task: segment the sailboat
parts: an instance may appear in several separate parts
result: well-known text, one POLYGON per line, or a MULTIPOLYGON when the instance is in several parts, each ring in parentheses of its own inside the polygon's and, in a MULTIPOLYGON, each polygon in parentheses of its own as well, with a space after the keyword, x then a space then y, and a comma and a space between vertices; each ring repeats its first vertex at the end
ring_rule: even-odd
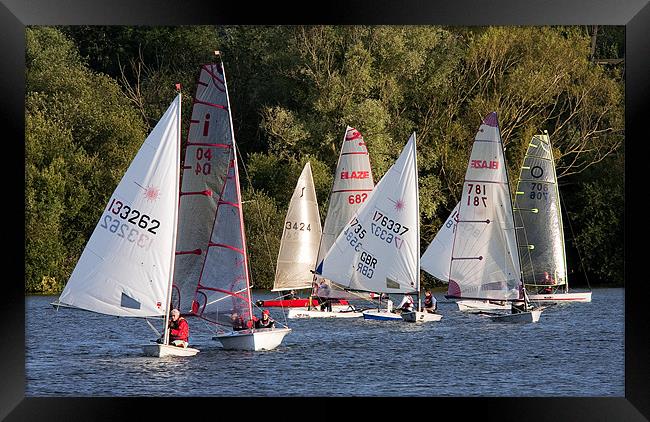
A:
POLYGON ((183 315, 203 320, 217 329, 214 338, 226 349, 249 350, 269 350, 277 347, 291 330, 288 326, 271 329, 255 329, 253 325, 254 316, 251 299, 251 285, 242 208, 237 155, 227 84, 223 64, 217 51, 219 63, 201 66, 185 150, 180 197, 179 229, 176 247, 176 264, 173 288, 173 302, 183 315))
POLYGON ((523 277, 530 299, 542 303, 591 302, 591 292, 569 292, 560 199, 554 161, 550 139, 547 132, 543 134, 534 135, 529 145, 523 161, 515 197, 515 220, 522 264, 523 277))
MULTIPOLYGON (((356 210, 372 196, 374 185, 368 151, 362 135, 357 129, 347 126, 342 144, 332 187, 330 194, 328 209, 319 246, 317 262, 321 261, 338 236, 348 223, 356 210)), ((312 293, 319 301, 330 300, 337 302, 332 307, 332 311, 320 310, 316 308, 304 309, 289 309, 288 318, 320 318, 329 317, 346 318, 361 317, 362 314, 349 305, 348 300, 361 298, 339 288, 329 280, 315 276, 314 281, 320 287, 312 293)))
MULTIPOLYGON (((419 293, 420 281, 419 203, 415 132, 413 133, 396 161, 377 184, 371 197, 357 210, 345 229, 338 237, 318 267, 316 273, 333 281, 346 289, 358 291, 392 294, 402 294, 419 293)), ((408 315, 402 314, 401 318, 408 321, 436 321, 441 319, 442 315, 423 312, 418 299, 418 309, 408 315)))
MULTIPOLYGON (((421 258, 421 268, 428 273, 444 283, 448 283, 452 249, 453 245, 455 231, 457 230, 458 216, 460 201, 454 208, 450 215, 441 227, 421 258)), ((500 310, 510 310, 510 305, 507 301, 487 300, 478 300, 464 299, 455 301, 460 311, 467 312, 478 312, 500 310)))
POLYGON ((177 230, 180 154, 181 96, 180 91, 146 139, 111 196, 64 289, 55 305, 85 310, 119 317, 156 318, 164 317, 163 330, 164 344, 148 344, 143 346, 143 354, 153 356, 189 356, 197 354, 199 350, 191 347, 185 348, 167 344, 169 337, 168 325, 172 276, 174 272, 174 248, 177 230))
MULTIPOLYGON (((310 165, 307 161, 298 180, 291 199, 284 222, 284 228, 278 255, 274 283, 271 291, 280 292, 311 289, 313 276, 312 271, 315 265, 322 232, 316 194, 310 165)), ((284 307, 298 307, 307 309, 312 301, 311 306, 315 306, 319 303, 313 298, 302 299, 298 298, 258 301, 258 306, 271 307, 277 306, 284 307)))
POLYGON ((509 302, 524 305, 520 313, 515 306, 511 306, 513 313, 491 316, 495 321, 512 322, 538 322, 542 309, 532 309, 523 285, 517 239, 515 230, 511 196, 505 159, 496 113, 492 112, 484 118, 475 138, 464 181, 462 195, 458 212, 457 224, 452 245, 449 272, 447 297, 455 299, 488 300, 509 302))

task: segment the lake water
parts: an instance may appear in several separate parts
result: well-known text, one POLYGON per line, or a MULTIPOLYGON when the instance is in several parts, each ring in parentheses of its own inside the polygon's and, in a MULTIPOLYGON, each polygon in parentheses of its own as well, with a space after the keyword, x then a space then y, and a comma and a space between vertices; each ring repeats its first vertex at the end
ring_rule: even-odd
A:
MULTIPOLYGON (((56 297, 26 296, 26 396, 242 396, 250 396, 253 388, 256 395, 269 396, 543 396, 624 397, 624 289, 593 289, 592 302, 554 306, 544 311, 537 324, 505 324, 492 322, 486 317, 461 313, 454 304, 436 293, 443 319, 438 322, 419 324, 348 319, 285 319, 280 309, 270 308, 276 321, 288 324, 293 330, 276 350, 259 352, 226 351, 211 338, 213 334, 203 322, 190 319, 191 343, 202 351, 194 357, 149 358, 141 356, 141 345, 157 337, 142 319, 117 318, 83 311, 66 309, 55 310, 49 305, 56 297)), ((255 290, 254 300, 273 298, 275 294, 255 290)), ((159 319, 152 323, 160 331, 162 323, 159 319)))

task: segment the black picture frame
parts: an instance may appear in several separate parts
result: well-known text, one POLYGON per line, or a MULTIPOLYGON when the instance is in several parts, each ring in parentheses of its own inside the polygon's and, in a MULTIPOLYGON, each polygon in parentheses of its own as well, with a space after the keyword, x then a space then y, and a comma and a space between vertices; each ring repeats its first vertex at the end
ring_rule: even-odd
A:
MULTIPOLYGON (((181 409, 179 417, 194 419, 205 416, 224 418, 232 411, 221 406, 247 406, 249 401, 262 402, 252 417, 273 416, 273 409, 291 409, 287 417, 310 414, 309 419, 327 418, 327 409, 335 408, 347 418, 386 418, 386 411, 401 419, 405 409, 409 419, 452 417, 503 420, 612 420, 638 421, 650 419, 650 390, 648 314, 645 310, 647 278, 635 271, 644 260, 638 256, 646 247, 632 248, 638 240, 642 246, 645 234, 636 232, 637 223, 645 219, 633 208, 647 197, 646 180, 640 170, 648 137, 643 133, 650 95, 650 7, 647 0, 604 1, 572 0, 527 1, 511 0, 484 2, 473 0, 438 1, 334 1, 316 4, 267 2, 261 3, 153 0, 139 1, 114 0, 105 2, 76 0, 1 0, 0 5, 0 84, 2 91, 0 118, 5 148, 10 147, 3 155, 5 190, 12 194, 5 196, 5 228, 7 232, 4 253, 4 324, 2 371, 4 382, 0 383, 0 418, 13 421, 36 420, 125 420, 160 417, 174 417, 174 408, 181 409), (263 24, 425 24, 448 25, 626 25, 625 78, 626 185, 625 230, 625 397, 501 398, 428 398, 403 401, 395 398, 363 398, 294 400, 277 398, 248 398, 187 398, 177 403, 167 398, 25 398, 25 311, 24 268, 18 264, 24 253, 24 232, 17 221, 24 220, 24 194, 16 180, 24 171, 19 139, 24 138, 25 74, 25 25, 73 25, 77 24, 96 25, 263 24), (642 175, 635 183, 634 173, 642 175)), ((609 359, 605 356, 593 356, 594 360, 609 359)))

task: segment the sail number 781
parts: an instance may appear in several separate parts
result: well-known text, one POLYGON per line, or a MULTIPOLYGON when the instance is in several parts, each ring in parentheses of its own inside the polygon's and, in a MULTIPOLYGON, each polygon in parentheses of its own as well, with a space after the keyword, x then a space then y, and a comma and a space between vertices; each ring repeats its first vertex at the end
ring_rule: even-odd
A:
POLYGON ((467 200, 467 205, 480 206, 487 207, 487 196, 482 196, 486 194, 486 189, 485 185, 468 183, 467 200))

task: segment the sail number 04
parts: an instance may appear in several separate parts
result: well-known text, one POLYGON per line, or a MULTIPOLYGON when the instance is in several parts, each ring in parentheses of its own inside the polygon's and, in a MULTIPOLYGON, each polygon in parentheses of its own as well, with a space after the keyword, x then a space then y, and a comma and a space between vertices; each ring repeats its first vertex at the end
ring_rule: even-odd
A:
POLYGON ((211 164, 212 152, 209 148, 204 150, 203 148, 197 148, 196 153, 196 159, 197 161, 195 166, 194 171, 196 175, 201 174, 206 175, 210 175, 211 171, 211 164), (202 164, 200 161, 204 159, 208 160, 202 164))

